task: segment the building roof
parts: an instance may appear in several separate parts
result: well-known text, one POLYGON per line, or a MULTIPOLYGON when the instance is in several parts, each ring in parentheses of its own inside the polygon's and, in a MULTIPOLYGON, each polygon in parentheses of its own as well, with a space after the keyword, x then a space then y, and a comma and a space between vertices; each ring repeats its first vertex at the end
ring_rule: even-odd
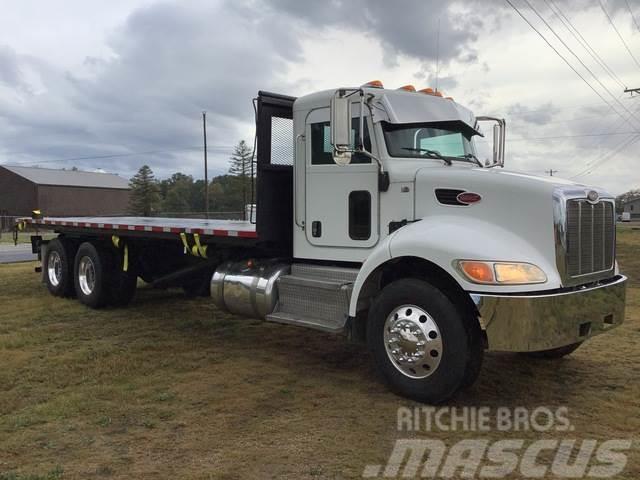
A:
POLYGON ((0 168, 4 168, 11 172, 39 185, 71 186, 80 187, 87 187, 113 189, 128 189, 129 185, 127 180, 115 174, 80 171, 27 167, 18 166, 0 165, 0 168))

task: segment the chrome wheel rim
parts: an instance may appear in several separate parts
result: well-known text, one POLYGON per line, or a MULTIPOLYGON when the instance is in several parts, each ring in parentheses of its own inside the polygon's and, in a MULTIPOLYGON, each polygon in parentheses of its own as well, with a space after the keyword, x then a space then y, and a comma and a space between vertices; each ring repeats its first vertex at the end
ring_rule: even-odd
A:
POLYGON ((48 254, 47 271, 49 281, 52 286, 56 287, 61 284, 62 276, 62 261, 60 255, 57 251, 53 251, 48 254))
POLYGON ((384 343, 387 354, 394 367, 404 375, 411 378, 418 379, 425 378, 433 374, 437 369, 441 360, 443 351, 443 345, 440 331, 434 319, 422 308, 414 305, 403 305, 393 310, 387 318, 384 327, 384 343))
POLYGON ((79 285, 81 290, 84 295, 91 295, 95 288, 95 267, 93 262, 90 257, 85 256, 80 259, 78 270, 78 275, 79 285))

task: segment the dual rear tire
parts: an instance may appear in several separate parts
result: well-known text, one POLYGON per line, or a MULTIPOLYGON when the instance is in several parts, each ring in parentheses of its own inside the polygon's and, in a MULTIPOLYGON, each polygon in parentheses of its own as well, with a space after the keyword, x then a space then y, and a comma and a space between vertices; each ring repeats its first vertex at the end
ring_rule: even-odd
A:
POLYGON ((108 305, 119 306, 126 306, 132 299, 136 291, 137 276, 133 271, 122 271, 120 257, 117 251, 91 242, 85 242, 76 247, 76 242, 60 237, 49 242, 46 252, 45 265, 45 282, 49 291, 55 296, 66 297, 76 296, 81 303, 93 308, 100 308, 108 305))

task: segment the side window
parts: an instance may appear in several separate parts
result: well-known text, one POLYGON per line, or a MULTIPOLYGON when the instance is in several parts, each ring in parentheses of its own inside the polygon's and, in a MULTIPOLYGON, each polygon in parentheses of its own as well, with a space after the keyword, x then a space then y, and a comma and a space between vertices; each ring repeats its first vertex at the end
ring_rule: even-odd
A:
MULTIPOLYGON (((314 123, 310 125, 311 131, 311 161, 312 165, 333 165, 330 126, 330 122, 324 122, 314 123)), ((352 146, 355 146, 355 140, 359 134, 359 118, 352 118, 351 140, 352 146)), ((352 156, 351 164, 364 164, 371 163, 371 159, 365 155, 357 153, 352 156)), ((363 138, 365 147, 367 151, 371 151, 371 141, 367 124, 365 120, 363 138)))
POLYGON ((352 240, 368 240, 371 235, 371 195, 369 191, 363 190, 359 191, 352 191, 349 195, 349 235, 352 240))

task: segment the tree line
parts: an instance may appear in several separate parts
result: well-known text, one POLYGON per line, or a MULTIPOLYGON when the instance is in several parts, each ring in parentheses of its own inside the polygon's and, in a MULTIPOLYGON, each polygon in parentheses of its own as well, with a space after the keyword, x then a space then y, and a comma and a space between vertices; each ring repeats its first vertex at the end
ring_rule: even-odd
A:
MULTIPOLYGON (((129 213, 138 216, 186 216, 203 217, 205 212, 205 181, 194 177, 177 171, 168 178, 160 180, 156 179, 152 170, 148 165, 143 165, 129 181, 130 188, 129 213)), ((229 160, 228 172, 213 178, 209 183, 209 212, 242 219, 245 206, 251 202, 252 181, 251 174, 251 166, 253 151, 243 139, 236 146, 229 160)))

